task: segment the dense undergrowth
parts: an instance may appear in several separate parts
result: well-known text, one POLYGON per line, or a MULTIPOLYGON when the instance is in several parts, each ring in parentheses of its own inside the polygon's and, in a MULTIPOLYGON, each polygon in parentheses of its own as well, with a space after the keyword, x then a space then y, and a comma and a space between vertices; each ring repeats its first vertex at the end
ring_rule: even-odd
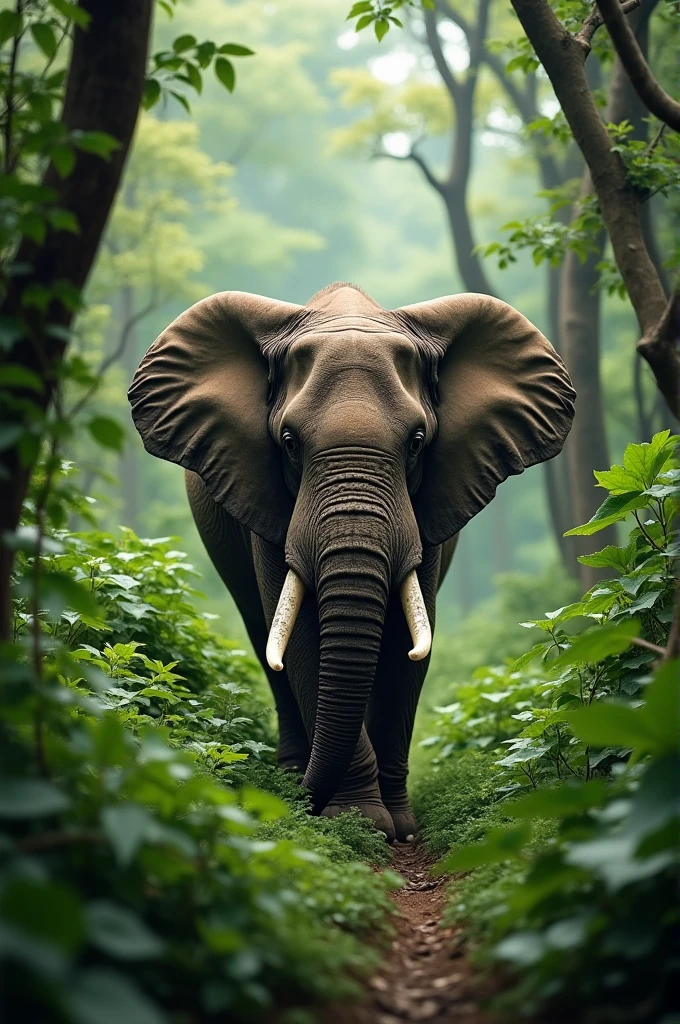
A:
MULTIPOLYGON (((29 505, 26 525, 17 533, 15 644, 2 649, 0 712, 0 964, 4 1021, 61 1021, 76 1024, 154 1024, 256 1016, 274 1005, 288 1007, 289 1020, 302 1020, 299 1006, 351 993, 355 978, 370 970, 378 954, 361 940, 389 933, 389 887, 399 884, 396 875, 371 870, 389 858, 383 838, 356 814, 312 820, 297 779, 273 767, 273 716, 268 713, 256 664, 240 649, 211 630, 208 615, 196 612, 192 569, 171 539, 140 540, 133 533, 69 532, 62 521, 70 471, 66 466, 59 477, 52 526, 40 539, 39 588, 36 599, 35 530, 29 505)), ((75 491, 69 497, 84 511, 75 491)))
POLYGON ((574 532, 589 533, 633 515, 635 523, 625 542, 581 559, 610 572, 581 599, 524 625, 541 630, 545 638, 520 657, 509 657, 503 666, 477 668, 466 682, 454 684, 449 705, 437 707, 432 735, 422 741, 431 758, 431 771, 420 770, 415 796, 425 838, 444 870, 456 872, 449 890, 448 919, 462 922, 477 942, 481 963, 506 965, 508 986, 498 1003, 512 1014, 531 1013, 542 1006, 569 1019, 674 1022, 671 980, 680 965, 680 906, 676 892, 680 847, 680 686, 678 662, 663 659, 672 619, 677 537, 674 533, 680 473, 673 458, 677 440, 664 431, 646 445, 628 445, 622 465, 596 477, 610 495, 590 523, 574 532))

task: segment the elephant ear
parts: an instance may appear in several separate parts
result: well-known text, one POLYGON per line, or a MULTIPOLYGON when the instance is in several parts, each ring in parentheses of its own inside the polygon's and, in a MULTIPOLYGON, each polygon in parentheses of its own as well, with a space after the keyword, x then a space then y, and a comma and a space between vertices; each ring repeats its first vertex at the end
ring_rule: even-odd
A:
POLYGON ((394 311, 413 332, 427 361, 437 368, 439 402, 436 408, 438 431, 425 458, 422 482, 413 502, 424 543, 439 544, 453 535, 493 499, 497 486, 508 477, 558 455, 572 424, 575 396, 565 365, 542 333, 513 307, 491 296, 471 293, 443 298, 394 311))
POLYGON ((292 331, 307 311, 302 307, 241 292, 221 292, 198 302, 182 314, 160 335, 143 358, 128 393, 133 419, 148 452, 199 474, 215 502, 251 530, 273 544, 283 545, 294 502, 284 482, 282 461, 268 430, 268 365, 261 346, 292 331))

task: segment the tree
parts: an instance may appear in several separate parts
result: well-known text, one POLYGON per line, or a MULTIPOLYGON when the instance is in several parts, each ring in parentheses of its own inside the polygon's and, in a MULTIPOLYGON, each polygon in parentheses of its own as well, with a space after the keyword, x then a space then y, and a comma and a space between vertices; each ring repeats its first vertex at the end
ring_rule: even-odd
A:
MULTIPOLYGON (((211 64, 228 90, 234 86, 233 64, 213 43, 199 44, 193 36, 178 39, 173 50, 156 52, 148 69, 147 60, 152 0, 85 0, 81 5, 57 0, 16 0, 13 8, 0 12, 0 81, 2 137, 2 301, 3 349, 0 360, 3 377, 3 417, 0 468, 0 640, 9 630, 9 579, 12 561, 11 540, 45 432, 49 429, 49 408, 69 367, 65 360, 72 322, 95 258, 118 187, 142 100, 151 105, 169 90, 181 97, 185 84, 200 92, 203 70, 211 64), (72 40, 66 71, 52 67, 72 40)), ((225 53, 240 57, 252 51, 227 43, 225 53)), ((51 444, 55 455, 59 433, 52 429, 51 444)))

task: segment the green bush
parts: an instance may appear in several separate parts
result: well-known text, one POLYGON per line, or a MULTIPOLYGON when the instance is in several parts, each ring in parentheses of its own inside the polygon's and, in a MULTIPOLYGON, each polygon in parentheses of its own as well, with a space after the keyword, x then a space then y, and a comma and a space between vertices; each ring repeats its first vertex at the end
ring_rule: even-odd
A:
POLYGON ((673 461, 678 438, 657 433, 650 444, 627 446, 623 465, 595 476, 610 495, 590 522, 573 533, 592 533, 631 514, 636 522, 624 546, 610 546, 581 561, 617 571, 577 601, 525 624, 546 637, 523 655, 501 667, 479 669, 468 682, 456 687, 451 704, 437 709, 436 733, 424 741, 440 777, 423 781, 425 831, 437 852, 449 844, 454 849, 441 862, 441 870, 470 872, 452 884, 450 913, 484 938, 486 957, 504 962, 514 973, 517 985, 504 999, 505 1006, 531 1013, 544 1002, 572 1015, 588 1004, 590 1020, 661 1021, 671 1008, 670 982, 679 965, 680 915, 676 884, 680 850, 680 677, 678 662, 664 658, 673 612, 674 566, 678 553, 674 530, 680 474, 673 461), (468 778, 482 790, 476 805, 468 778))
POLYGON ((360 940, 389 934, 389 887, 400 883, 393 873, 378 874, 356 858, 383 863, 387 855, 383 839, 353 813, 332 820, 310 819, 299 781, 272 765, 273 726, 260 692, 260 670, 247 654, 210 630, 208 617, 194 611, 193 570, 171 539, 141 540, 127 529, 118 537, 94 531, 74 535, 62 528, 41 536, 29 523, 18 530, 14 643, 0 650, 2 682, 0 697, 0 969, 3 975, 3 1020, 62 1020, 71 1024, 148 1024, 246 1017, 280 1003, 291 1005, 348 994, 354 984, 349 977, 369 971, 379 955, 360 940))

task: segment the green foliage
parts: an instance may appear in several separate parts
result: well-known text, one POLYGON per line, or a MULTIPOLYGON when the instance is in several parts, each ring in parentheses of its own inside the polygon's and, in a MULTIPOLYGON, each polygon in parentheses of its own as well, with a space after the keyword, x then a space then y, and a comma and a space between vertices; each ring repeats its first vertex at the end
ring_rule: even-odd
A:
POLYGON ((388 888, 400 883, 394 874, 378 875, 356 858, 384 864, 388 848, 367 821, 353 814, 310 820, 300 782, 270 765, 271 729, 264 706, 255 696, 259 669, 245 653, 209 629, 209 616, 195 611, 194 571, 170 537, 143 541, 126 529, 119 535, 53 530, 69 495, 69 467, 53 473, 55 501, 43 535, 30 524, 45 481, 38 475, 24 526, 18 531, 14 643, 1 651, 0 740, 3 752, 0 806, 0 917, 4 1012, 8 1019, 42 1019, 56 1015, 73 1024, 105 1024, 125 1018, 152 1023, 200 1014, 202 1019, 239 1019, 285 998, 286 1003, 346 995, 354 988, 348 977, 371 969, 377 957, 357 940, 361 935, 385 935, 389 913, 388 888))
POLYGON ((434 9, 434 0, 359 0, 352 5, 346 20, 356 19, 356 31, 358 32, 372 25, 377 39, 380 42, 388 32, 391 24, 401 28, 403 23, 396 17, 394 12, 402 8, 421 6, 430 9, 434 9))
POLYGON ((677 438, 664 431, 644 445, 628 445, 622 465, 596 475, 598 484, 610 493, 605 505, 623 496, 617 520, 625 519, 632 492, 643 498, 633 512, 636 522, 625 546, 610 546, 582 560, 617 571, 575 602, 522 625, 542 631, 547 638, 504 667, 479 669, 468 682, 456 685, 453 704, 437 708, 436 734, 424 742, 433 750, 436 775, 423 781, 418 799, 425 822, 425 835, 437 853, 453 848, 440 863, 441 870, 471 873, 453 882, 449 914, 483 937, 484 958, 506 962, 515 974, 516 986, 504 999, 505 1006, 530 1011, 551 1000, 563 1011, 582 1006, 625 1006, 630 1021, 658 1019, 668 1007, 680 922, 673 896, 680 854, 680 816, 677 800, 680 778, 680 667, 676 661, 659 661, 667 643, 673 603, 674 525, 678 497, 677 438))

